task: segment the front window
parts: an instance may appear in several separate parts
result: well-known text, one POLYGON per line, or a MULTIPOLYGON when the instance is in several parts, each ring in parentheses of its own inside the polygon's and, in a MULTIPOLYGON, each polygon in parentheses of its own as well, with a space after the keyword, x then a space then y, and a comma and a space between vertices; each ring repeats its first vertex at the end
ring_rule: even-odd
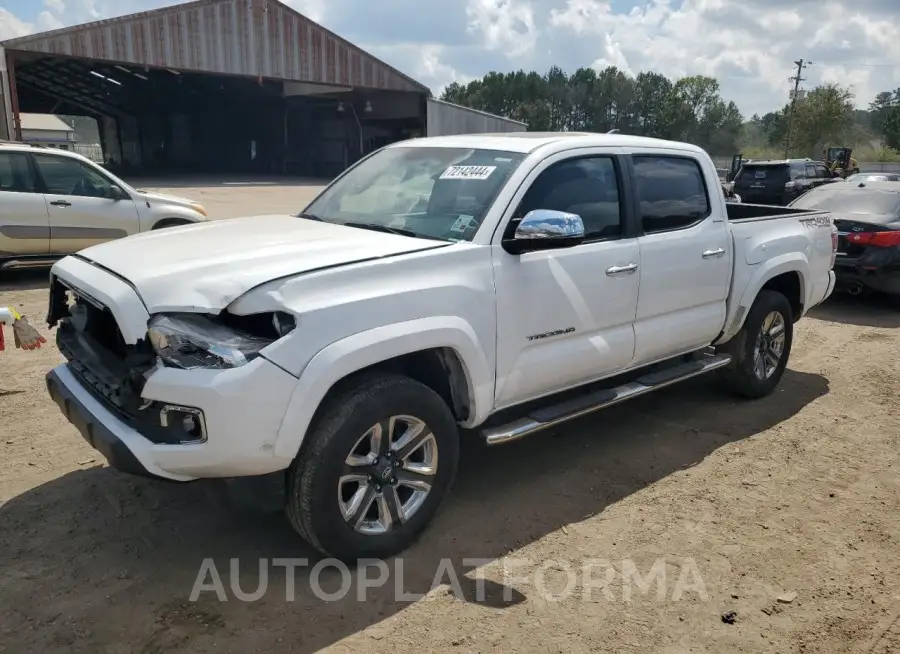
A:
POLYGON ((79 161, 68 157, 44 155, 34 155, 34 159, 40 171, 49 194, 56 195, 76 196, 102 198, 115 198, 112 182, 95 170, 79 161))
POLYGON ((327 222, 400 230, 421 237, 452 241, 466 241, 471 240, 500 190, 525 156, 521 153, 471 148, 415 147, 391 147, 380 151, 360 163, 326 189, 302 213, 327 222))
POLYGON ((859 189, 855 187, 848 188, 842 185, 829 185, 810 191, 791 203, 791 207, 801 209, 818 210, 841 213, 900 216, 900 192, 871 189, 859 189))

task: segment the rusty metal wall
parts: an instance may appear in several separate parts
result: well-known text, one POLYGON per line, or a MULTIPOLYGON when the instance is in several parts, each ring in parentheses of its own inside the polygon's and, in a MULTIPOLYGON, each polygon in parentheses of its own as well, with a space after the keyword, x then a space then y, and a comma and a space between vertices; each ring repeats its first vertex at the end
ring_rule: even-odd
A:
POLYGON ((6 41, 3 45, 9 49, 46 53, 190 71, 231 74, 367 88, 427 92, 427 88, 275 0, 198 0, 177 6, 6 41))
POLYGON ((12 140, 14 136, 12 109, 10 95, 10 86, 7 68, 6 56, 4 48, 0 46, 0 140, 12 140))
POLYGON ((512 132, 526 131, 527 127, 525 123, 494 115, 435 99, 427 99, 426 136, 434 136, 476 133, 512 132))

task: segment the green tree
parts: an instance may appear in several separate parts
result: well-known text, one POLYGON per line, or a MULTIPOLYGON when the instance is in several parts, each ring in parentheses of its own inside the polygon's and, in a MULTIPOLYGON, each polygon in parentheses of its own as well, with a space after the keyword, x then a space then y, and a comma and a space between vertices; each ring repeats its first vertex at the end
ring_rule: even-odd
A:
POLYGON ((606 132, 616 128, 623 132, 664 138, 688 140, 720 154, 734 152, 741 137, 743 119, 736 105, 721 99, 717 80, 697 75, 673 82, 658 73, 642 72, 633 78, 614 66, 599 71, 585 67, 568 74, 555 65, 544 76, 534 72, 490 73, 465 85, 456 83, 448 85, 441 96, 443 100, 527 122, 531 131, 579 131, 606 132))
POLYGON ((882 133, 887 146, 896 150, 900 150, 900 104, 895 104, 886 110, 885 114, 882 120, 882 133))
POLYGON ((802 101, 798 102, 791 139, 794 150, 812 156, 817 156, 823 147, 830 145, 842 145, 847 139, 853 126, 854 95, 850 89, 833 83, 829 83, 813 88, 802 101))
POLYGON ((640 72, 634 82, 632 118, 632 127, 636 134, 647 136, 670 136, 668 129, 668 110, 673 91, 673 86, 670 80, 660 74, 649 72, 640 72))

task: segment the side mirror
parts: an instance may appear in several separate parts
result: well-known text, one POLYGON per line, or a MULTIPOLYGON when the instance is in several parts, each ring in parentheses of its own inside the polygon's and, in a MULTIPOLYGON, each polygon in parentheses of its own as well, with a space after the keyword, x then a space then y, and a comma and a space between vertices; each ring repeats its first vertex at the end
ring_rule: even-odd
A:
POLYGON ((517 226, 513 238, 502 240, 502 247, 511 254, 520 254, 531 251, 539 251, 572 247, 583 242, 585 235, 583 221, 579 215, 561 211, 538 209, 528 213, 517 226))
POLYGON ((114 185, 109 187, 107 198, 118 201, 119 200, 125 200, 128 196, 126 192, 118 186, 114 185))

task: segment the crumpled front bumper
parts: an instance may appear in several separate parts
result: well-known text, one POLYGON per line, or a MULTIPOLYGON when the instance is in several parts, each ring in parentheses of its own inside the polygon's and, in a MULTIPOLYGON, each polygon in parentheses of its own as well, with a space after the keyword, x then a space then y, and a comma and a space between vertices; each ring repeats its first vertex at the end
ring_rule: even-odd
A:
POLYGON ((261 475, 285 469, 292 461, 275 457, 274 443, 297 380, 265 359, 259 358, 242 367, 228 370, 189 370, 159 369, 149 377, 142 394, 143 398, 200 409, 204 414, 207 438, 203 442, 175 444, 153 442, 84 385, 67 364, 57 366, 46 375, 47 392, 87 442, 105 457, 111 466, 127 473, 176 481, 189 481, 197 479, 261 475))

